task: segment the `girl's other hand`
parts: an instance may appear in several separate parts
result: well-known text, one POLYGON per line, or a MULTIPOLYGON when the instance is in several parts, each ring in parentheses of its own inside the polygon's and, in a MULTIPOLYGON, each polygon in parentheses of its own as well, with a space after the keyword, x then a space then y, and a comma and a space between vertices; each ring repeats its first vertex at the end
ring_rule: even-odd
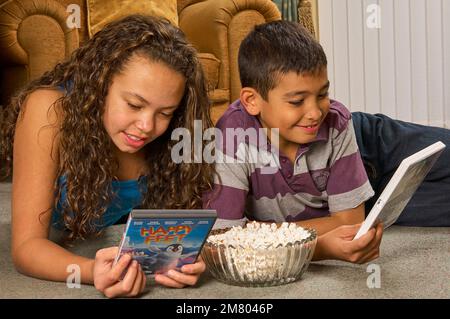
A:
POLYGON ((186 286, 193 286, 197 283, 200 276, 205 270, 206 266, 200 256, 199 257, 196 263, 183 265, 181 268, 181 272, 173 269, 168 271, 166 274, 157 274, 155 277, 155 281, 160 284, 168 287, 177 288, 183 288, 186 286))
POLYGON ((146 277, 139 264, 135 261, 133 261, 130 255, 123 255, 115 265, 113 265, 116 256, 118 252, 119 247, 110 247, 97 251, 94 263, 93 275, 95 288, 103 293, 107 298, 122 297, 134 297, 140 294, 145 289, 146 281, 146 277), (122 274, 126 272, 123 277, 122 279, 122 274))

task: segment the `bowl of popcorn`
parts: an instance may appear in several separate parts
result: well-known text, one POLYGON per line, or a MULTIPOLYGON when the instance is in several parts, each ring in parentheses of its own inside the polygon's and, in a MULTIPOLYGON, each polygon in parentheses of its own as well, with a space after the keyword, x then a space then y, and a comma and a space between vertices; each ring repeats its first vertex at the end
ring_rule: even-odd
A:
POLYGON ((255 287, 281 285, 298 280, 307 269, 312 258, 317 241, 316 230, 303 228, 293 223, 282 223, 279 227, 275 224, 251 222, 244 227, 239 226, 230 228, 213 230, 207 239, 202 250, 201 255, 210 273, 218 280, 227 284, 242 286, 255 287))

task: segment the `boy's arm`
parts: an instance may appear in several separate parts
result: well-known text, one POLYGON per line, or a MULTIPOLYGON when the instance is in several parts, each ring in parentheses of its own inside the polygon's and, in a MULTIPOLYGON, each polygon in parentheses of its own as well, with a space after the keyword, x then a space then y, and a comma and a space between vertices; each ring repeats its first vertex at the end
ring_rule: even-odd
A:
POLYGON ((379 247, 381 242, 383 231, 383 225, 379 224, 363 236, 356 240, 353 239, 360 227, 365 215, 364 210, 364 203, 356 208, 335 213, 330 217, 326 217, 297 222, 295 223, 302 227, 308 227, 316 229, 318 233, 318 238, 314 253, 312 260, 315 261, 330 259, 340 260, 362 264, 379 257, 379 247))
POLYGON ((314 261, 332 259, 346 261, 361 264, 370 261, 379 257, 380 251, 380 247, 383 231, 383 224, 379 223, 375 228, 371 228, 366 234, 355 240, 353 240, 361 225, 361 224, 341 226, 319 237, 317 243, 313 258, 314 261))
POLYGON ((318 237, 342 225, 350 225, 357 224, 361 223, 364 219, 365 215, 364 202, 355 208, 333 213, 328 217, 324 217, 301 221, 296 222, 296 224, 302 227, 314 228, 316 230, 318 237))
POLYGON ((245 214, 245 209, 246 201, 249 189, 249 180, 248 176, 249 168, 247 163, 243 163, 235 162, 233 158, 222 152, 222 150, 216 149, 216 152, 225 160, 217 162, 215 166, 216 174, 214 177, 214 188, 203 194, 203 207, 209 209, 215 209, 217 212, 217 220, 213 228, 223 228, 235 226, 240 226, 244 225, 246 221, 245 214))
POLYGON ((327 184, 328 206, 331 213, 330 217, 321 218, 317 220, 305 221, 305 224, 317 229, 319 237, 314 256, 314 260, 327 259, 338 259, 353 262, 358 262, 365 259, 354 253, 360 251, 371 251, 372 246, 364 246, 367 242, 351 241, 359 228, 359 226, 347 226, 361 223, 365 216, 365 202, 375 194, 368 179, 361 156, 359 152, 350 112, 343 106, 337 103, 336 108, 340 109, 341 117, 337 123, 340 133, 332 138, 333 150, 330 160, 330 173, 327 184), (349 230, 355 230, 355 234, 351 234, 349 230), (342 120, 348 118, 348 122, 342 120))
POLYGON ((220 184, 216 182, 213 189, 203 195, 203 207, 207 209, 215 209, 217 212, 217 220, 213 227, 214 229, 219 228, 224 228, 236 226, 241 226, 245 224, 246 220, 244 212, 245 210, 245 205, 248 191, 246 190, 231 186, 220 184))
MULTIPOLYGON (((354 256, 353 252, 349 251, 349 257, 339 256, 340 252, 335 252, 341 247, 335 247, 329 243, 336 243, 336 246, 340 244, 335 240, 340 239, 337 235, 331 234, 327 236, 324 235, 342 226, 347 225, 353 226, 359 224, 364 220, 365 214, 365 207, 364 203, 353 209, 333 213, 328 217, 324 217, 295 222, 298 225, 305 228, 312 228, 316 230, 318 237, 318 239, 312 260, 335 259, 341 259, 351 261, 354 256)), ((351 241, 353 237, 348 236, 347 240, 351 241)), ((359 228, 359 227, 356 228, 356 232, 359 228)))

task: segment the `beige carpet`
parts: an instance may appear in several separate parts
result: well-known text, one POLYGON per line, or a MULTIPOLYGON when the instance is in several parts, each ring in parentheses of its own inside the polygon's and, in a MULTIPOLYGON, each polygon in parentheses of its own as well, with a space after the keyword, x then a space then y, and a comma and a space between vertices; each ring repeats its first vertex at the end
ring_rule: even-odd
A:
MULTIPOLYGON (((220 299, 227 298, 385 298, 450 298, 450 228, 413 228, 394 226, 385 231, 381 249, 381 257, 371 263, 379 266, 381 288, 368 288, 367 281, 372 272, 367 272, 369 265, 355 265, 348 263, 330 261, 311 264, 308 270, 300 281, 282 286, 260 288, 246 288, 226 285, 217 281, 206 273, 195 288, 171 289, 150 284, 147 291, 141 298, 185 299, 190 298, 220 299)), ((82 285, 80 289, 75 288, 69 289, 65 283, 49 282, 28 277, 17 273, 12 264, 10 254, 10 184, 0 184, 0 276, 1 280, 0 298, 103 298, 92 286, 82 285)), ((93 257, 97 249, 118 244, 123 226, 114 226, 107 230, 103 238, 94 241, 81 243, 72 249, 81 255, 93 257)))

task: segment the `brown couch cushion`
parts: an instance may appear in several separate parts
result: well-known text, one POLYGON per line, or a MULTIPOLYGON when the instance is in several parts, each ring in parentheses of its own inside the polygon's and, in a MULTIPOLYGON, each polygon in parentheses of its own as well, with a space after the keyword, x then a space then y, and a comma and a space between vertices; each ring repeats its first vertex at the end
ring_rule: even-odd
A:
POLYGON ((203 69, 206 78, 208 83, 208 90, 212 90, 216 88, 217 88, 218 83, 219 79, 220 61, 220 60, 216 58, 213 54, 205 53, 198 53, 198 57, 203 69))
POLYGON ((177 0, 148 0, 144 1, 126 0, 87 0, 88 19, 87 20, 89 35, 91 37, 108 23, 131 14, 142 14, 158 16, 166 18, 178 27, 177 0))
POLYGON ((206 0, 178 0, 178 12, 182 11, 184 8, 190 5, 199 2, 204 1, 206 0))

